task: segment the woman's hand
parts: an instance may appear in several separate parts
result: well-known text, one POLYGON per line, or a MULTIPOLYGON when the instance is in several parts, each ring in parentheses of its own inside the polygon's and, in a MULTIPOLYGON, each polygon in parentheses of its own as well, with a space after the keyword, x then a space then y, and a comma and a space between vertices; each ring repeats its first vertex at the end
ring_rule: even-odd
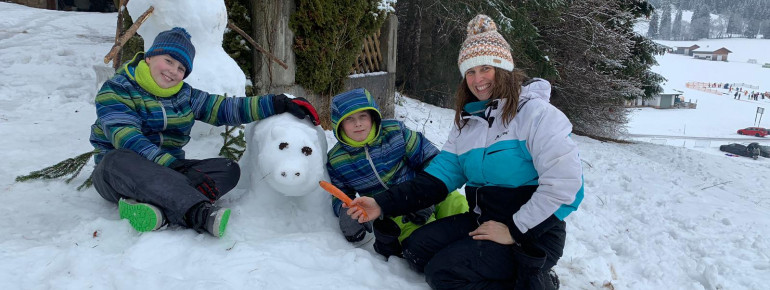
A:
POLYGON ((381 215, 381 208, 373 198, 369 197, 357 197, 352 203, 348 209, 347 214, 351 216, 353 219, 357 219, 359 223, 367 222, 373 220, 377 218, 381 215))
POLYGON ((495 242, 500 244, 507 245, 512 245, 514 241, 509 231, 508 227, 504 224, 499 222, 493 221, 487 221, 482 224, 475 230, 468 234, 473 237, 474 240, 487 240, 495 242))

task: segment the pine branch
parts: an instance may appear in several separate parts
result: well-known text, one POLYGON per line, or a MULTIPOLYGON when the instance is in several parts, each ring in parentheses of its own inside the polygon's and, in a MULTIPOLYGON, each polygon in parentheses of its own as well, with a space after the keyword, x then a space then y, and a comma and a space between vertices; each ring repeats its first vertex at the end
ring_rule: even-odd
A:
POLYGON ((90 188, 93 185, 92 176, 89 176, 89 178, 83 182, 80 186, 77 187, 77 190, 80 191, 84 189, 90 188))
POLYGON ((225 132, 220 134, 224 140, 223 145, 220 150, 219 155, 232 160, 238 161, 242 156, 245 151, 246 145, 245 136, 243 132, 243 126, 233 126, 235 127, 226 126, 225 132), (232 135, 237 129, 238 135, 234 136, 232 135))
POLYGON ((65 183, 69 183, 76 177, 77 177, 90 158, 95 154, 95 150, 93 150, 79 155, 73 158, 69 158, 49 167, 29 173, 28 175, 19 176, 15 178, 15 182, 23 182, 32 180, 47 179, 56 179, 71 175, 69 178, 65 179, 65 183))

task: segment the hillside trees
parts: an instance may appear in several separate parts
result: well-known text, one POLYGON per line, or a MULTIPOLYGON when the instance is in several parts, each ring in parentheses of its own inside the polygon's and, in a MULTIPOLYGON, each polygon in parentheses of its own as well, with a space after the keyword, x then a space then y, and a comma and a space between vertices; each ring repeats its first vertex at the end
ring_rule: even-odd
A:
POLYGON ((707 6, 703 5, 698 5, 695 9, 691 18, 691 36, 693 40, 701 39, 709 37, 710 25, 710 14, 707 6))

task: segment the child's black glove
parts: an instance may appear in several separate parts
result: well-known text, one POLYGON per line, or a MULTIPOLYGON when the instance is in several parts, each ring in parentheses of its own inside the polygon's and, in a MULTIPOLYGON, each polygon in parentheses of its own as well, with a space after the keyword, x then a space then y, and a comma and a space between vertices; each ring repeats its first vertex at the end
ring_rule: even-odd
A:
POLYGON ((435 206, 431 206, 411 213, 406 214, 402 216, 402 222, 405 223, 411 222, 418 225, 422 225, 426 223, 435 210, 435 206))
POLYGON ((288 112, 300 119, 304 119, 306 116, 310 116, 312 121, 314 125, 320 124, 319 118, 317 113, 314 107, 305 99, 301 97, 291 98, 283 94, 273 96, 272 100, 273 104, 273 108, 276 114, 280 114, 286 112, 288 112))
POLYGON ((371 222, 359 223, 358 220, 352 218, 345 212, 341 212, 339 216, 339 225, 342 232, 345 237, 348 241, 353 243, 358 242, 364 239, 366 232, 372 232, 371 222))
POLYGON ((189 184, 204 195, 212 202, 216 201, 220 194, 214 180, 204 173, 194 168, 189 164, 180 160, 176 160, 170 164, 169 167, 179 172, 187 177, 189 184))

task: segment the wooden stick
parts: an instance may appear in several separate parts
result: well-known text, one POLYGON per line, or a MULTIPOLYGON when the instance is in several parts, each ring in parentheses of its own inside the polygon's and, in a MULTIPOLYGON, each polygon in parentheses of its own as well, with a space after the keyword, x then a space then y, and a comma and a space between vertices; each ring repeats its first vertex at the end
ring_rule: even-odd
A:
MULTIPOLYGON (((115 43, 117 43, 122 33, 124 17, 124 10, 128 0, 120 0, 118 6, 118 12, 117 23, 116 28, 115 43)), ((119 51, 112 60, 113 62, 113 67, 116 71, 119 65, 121 54, 119 51)))
POLYGON ((268 56, 272 60, 281 66, 285 69, 288 69, 288 66, 282 61, 269 52, 265 50, 259 45, 246 33, 241 29, 234 24, 232 22, 228 21, 227 27, 235 31, 244 38, 255 48, 262 53, 268 56))
POLYGON ((150 15, 154 11, 154 7, 151 6, 138 18, 136 22, 134 22, 132 26, 128 29, 126 31, 113 46, 109 53, 105 56, 104 61, 105 64, 109 63, 109 61, 114 59, 115 55, 122 47, 127 41, 129 39, 133 36, 142 24, 150 15))

